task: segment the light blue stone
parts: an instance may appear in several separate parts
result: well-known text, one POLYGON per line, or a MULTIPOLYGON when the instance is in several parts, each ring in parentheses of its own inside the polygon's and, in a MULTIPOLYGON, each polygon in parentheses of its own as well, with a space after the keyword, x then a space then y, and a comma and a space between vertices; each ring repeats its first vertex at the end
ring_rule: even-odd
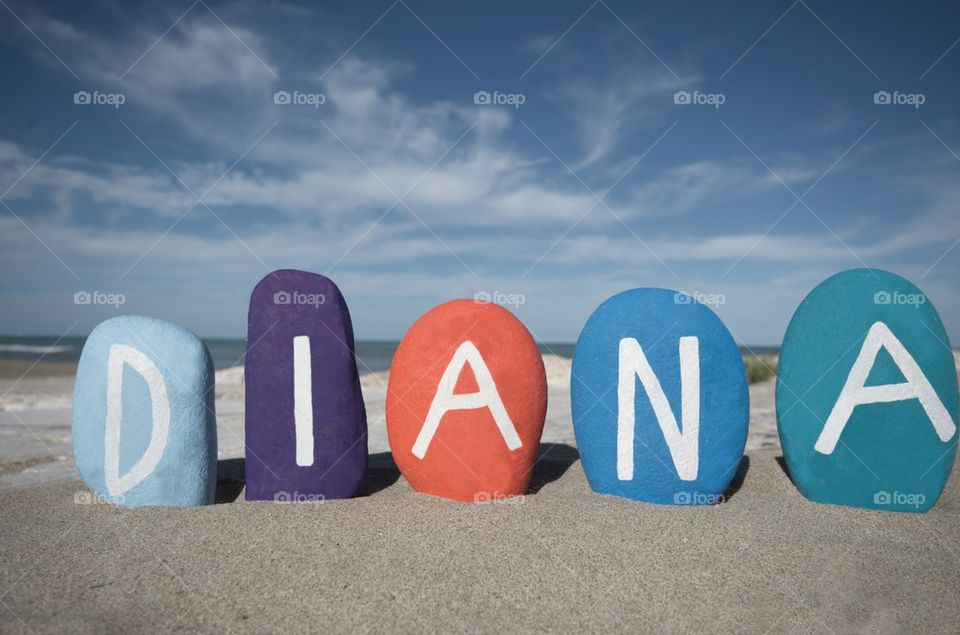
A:
POLYGON ((907 512, 924 512, 937 501, 950 473, 956 455, 958 398, 957 379, 953 355, 945 329, 932 303, 915 285, 896 275, 881 270, 859 269, 839 273, 814 288, 798 307, 785 334, 779 363, 776 402, 780 440, 791 477, 803 495, 814 501, 857 507, 907 512), (874 403, 878 390, 904 390, 909 387, 881 389, 885 385, 906 384, 913 362, 919 372, 912 384, 915 388, 926 384, 932 391, 923 399, 902 395, 895 400, 874 403), (847 394, 862 396, 846 417, 837 405, 855 366, 864 368, 865 382, 851 381, 847 394), (859 365, 855 363, 862 351, 877 350, 875 357, 864 355, 859 365), (870 347, 869 342, 883 342, 883 347, 870 347))
MULTIPOLYGON (((666 289, 642 288, 623 292, 602 303, 589 319, 578 340, 574 354, 571 379, 571 402, 576 438, 585 474, 594 491, 648 502, 683 505, 719 503, 739 466, 745 446, 749 415, 749 393, 741 353, 721 320, 707 307, 687 295, 666 289), (625 347, 627 361, 635 341, 656 378, 674 419, 673 430, 697 439, 696 461, 675 462, 646 388, 628 363, 624 367, 629 371, 620 387, 621 346, 625 347), (699 397, 699 433, 693 436, 693 421, 683 418, 681 403, 681 362, 682 358, 699 362, 699 391, 689 390, 699 397), (621 414, 619 393, 632 382, 634 391, 633 401, 624 410, 634 408, 633 444, 619 440, 621 414), (622 450, 633 454, 633 468, 621 460, 622 450)), ((690 456, 689 446, 675 443, 681 458, 690 456)))
POLYGON ((72 434, 75 464, 86 485, 95 493, 123 506, 196 506, 214 502, 216 485, 217 439, 214 406, 214 371, 209 351, 198 337, 176 324, 146 317, 123 316, 110 319, 97 326, 87 339, 79 363, 74 391, 72 434), (108 378, 111 366, 114 370, 112 386, 108 378), (152 393, 147 377, 154 384, 152 393))

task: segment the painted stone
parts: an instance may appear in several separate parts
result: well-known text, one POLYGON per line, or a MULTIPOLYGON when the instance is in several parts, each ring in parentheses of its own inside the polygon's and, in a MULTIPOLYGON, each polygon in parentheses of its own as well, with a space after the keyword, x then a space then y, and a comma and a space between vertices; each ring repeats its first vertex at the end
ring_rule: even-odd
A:
POLYGON ((336 284, 322 275, 296 270, 277 270, 264 277, 253 290, 249 306, 247 348, 245 360, 245 460, 246 500, 311 501, 354 496, 362 483, 367 463, 367 423, 354 352, 353 328, 347 306, 336 284))
POLYGON ((946 331, 930 300, 909 281, 883 270, 857 269, 840 273, 819 284, 800 304, 789 325, 782 346, 777 379, 776 406, 780 440, 792 480, 806 498, 820 502, 856 507, 909 512, 924 512, 937 501, 950 473, 956 453, 956 426, 958 407, 957 375, 946 331))
POLYGON ((602 303, 587 321, 575 348, 571 377, 571 406, 577 443, 585 475, 593 491, 654 503, 685 505, 718 503, 739 467, 746 441, 749 415, 749 396, 746 375, 740 351, 719 317, 689 295, 665 289, 641 288, 621 292, 602 303))
POLYGON ((217 471, 217 437, 214 398, 214 371, 209 351, 197 336, 175 324, 147 317, 123 316, 110 319, 97 326, 86 340, 78 366, 73 401, 72 438, 76 467, 87 486, 99 495, 126 507, 157 506, 195 506, 214 503, 217 471))
POLYGON ((471 300, 456 300, 440 305, 419 318, 401 341, 391 365, 386 400, 387 431, 393 456, 402 474, 416 491, 466 502, 482 502, 526 494, 546 415, 547 389, 542 357, 531 335, 517 318, 499 305, 471 300))

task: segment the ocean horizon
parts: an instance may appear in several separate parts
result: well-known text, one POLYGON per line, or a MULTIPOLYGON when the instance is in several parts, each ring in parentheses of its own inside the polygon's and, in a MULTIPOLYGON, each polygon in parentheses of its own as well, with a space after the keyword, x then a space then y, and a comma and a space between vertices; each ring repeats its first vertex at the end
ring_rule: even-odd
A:
MULTIPOLYGON (((52 336, 8 336, 0 336, 0 361, 77 363, 87 337, 83 336, 60 337, 52 336)), ((360 374, 388 370, 400 340, 356 340, 355 349, 360 374)), ((242 338, 201 338, 209 349, 217 370, 243 365, 246 346, 246 340, 242 338)), ((571 342, 537 342, 538 347, 542 354, 552 354, 571 359, 576 345, 571 342)), ((759 345, 738 347, 744 355, 774 355, 779 353, 779 346, 759 345)))

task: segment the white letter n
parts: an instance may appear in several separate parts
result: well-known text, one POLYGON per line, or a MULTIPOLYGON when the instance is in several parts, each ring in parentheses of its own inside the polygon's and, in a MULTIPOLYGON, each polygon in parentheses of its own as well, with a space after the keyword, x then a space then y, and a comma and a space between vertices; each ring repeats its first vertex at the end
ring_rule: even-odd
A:
POLYGON ((839 396, 814 446, 816 451, 827 455, 832 454, 855 407, 862 404, 892 402, 913 399, 918 399, 941 441, 945 442, 952 438, 956 431, 956 426, 947 410, 919 366, 903 345, 883 322, 878 321, 871 326, 839 396), (864 386, 881 348, 885 348, 906 380, 902 383, 873 386, 864 386))
POLYGON ((515 450, 521 447, 522 443, 501 399, 489 370, 475 345, 468 340, 460 344, 442 376, 429 409, 427 417, 411 451, 418 459, 423 459, 444 415, 451 410, 488 408, 509 450, 515 450), (476 393, 454 394, 455 387, 463 368, 467 363, 472 368, 479 389, 476 393))
POLYGON ((619 344, 617 469, 618 480, 632 480, 634 476, 635 398, 636 379, 638 376, 648 396, 680 479, 686 481, 696 480, 698 472, 698 451, 700 396, 699 341, 697 336, 686 336, 679 339, 682 433, 659 381, 648 362, 638 341, 633 338, 622 338, 619 344))

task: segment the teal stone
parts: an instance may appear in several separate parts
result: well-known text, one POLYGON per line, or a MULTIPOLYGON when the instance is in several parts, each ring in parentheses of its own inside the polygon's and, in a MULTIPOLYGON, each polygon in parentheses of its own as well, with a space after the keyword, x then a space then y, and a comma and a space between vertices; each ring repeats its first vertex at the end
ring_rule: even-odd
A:
POLYGON ((779 435, 790 477, 804 496, 813 501, 854 507, 905 512, 924 512, 936 503, 950 474, 957 450, 958 388, 953 353, 944 327, 930 300, 911 282, 882 270, 858 269, 840 273, 819 284, 800 304, 789 325, 782 346, 777 379, 776 406, 779 435))
POLYGON ((98 324, 85 342, 77 370, 73 402, 72 437, 76 467, 87 486, 96 494, 125 507, 157 506, 196 506, 215 502, 217 466, 217 438, 214 405, 214 371, 209 351, 197 336, 178 325, 149 317, 119 316, 98 324))

